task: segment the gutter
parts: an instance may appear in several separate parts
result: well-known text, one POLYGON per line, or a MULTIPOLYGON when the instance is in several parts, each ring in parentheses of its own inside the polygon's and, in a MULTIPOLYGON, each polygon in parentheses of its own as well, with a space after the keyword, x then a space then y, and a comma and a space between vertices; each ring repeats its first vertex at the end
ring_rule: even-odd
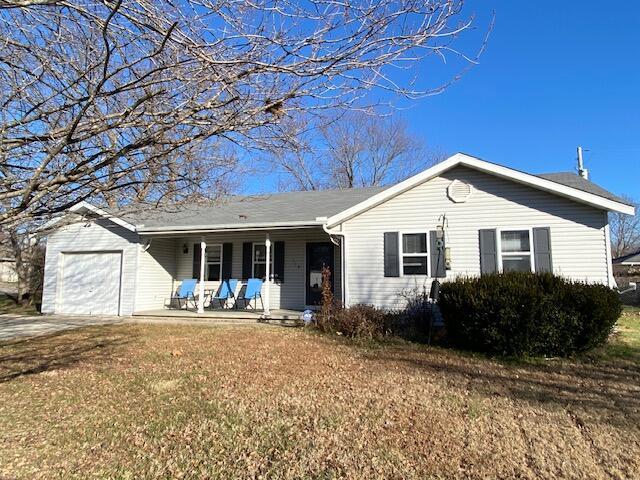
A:
POLYGON ((323 222, 296 221, 284 223, 263 223, 241 224, 196 225, 172 227, 146 227, 143 225, 136 226, 136 232, 141 235, 150 234, 173 234, 196 233, 212 233, 234 231, 257 230, 284 229, 311 228, 323 226, 323 222))

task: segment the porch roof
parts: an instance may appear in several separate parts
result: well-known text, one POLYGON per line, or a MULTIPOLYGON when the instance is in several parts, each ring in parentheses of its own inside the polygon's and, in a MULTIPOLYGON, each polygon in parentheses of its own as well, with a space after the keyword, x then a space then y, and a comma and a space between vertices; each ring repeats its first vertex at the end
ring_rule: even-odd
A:
POLYGON ((334 215, 382 191, 385 187, 369 187, 364 188, 335 190, 292 192, 251 196, 236 196, 214 203, 171 206, 127 215, 117 215, 136 226, 136 230, 140 233, 178 232, 213 229, 220 230, 303 227, 308 226, 318 226, 324 223, 317 218, 334 215))

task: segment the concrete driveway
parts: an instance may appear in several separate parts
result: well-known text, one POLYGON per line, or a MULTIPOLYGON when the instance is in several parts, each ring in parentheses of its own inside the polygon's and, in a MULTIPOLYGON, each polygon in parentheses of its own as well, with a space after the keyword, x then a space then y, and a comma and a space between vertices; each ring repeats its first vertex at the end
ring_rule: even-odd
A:
POLYGON ((80 317, 57 315, 38 315, 34 316, 22 315, 2 314, 0 317, 0 341, 8 340, 19 337, 49 334, 55 332, 80 328, 92 325, 103 325, 108 324, 123 323, 123 318, 119 317, 98 317, 94 316, 80 317))

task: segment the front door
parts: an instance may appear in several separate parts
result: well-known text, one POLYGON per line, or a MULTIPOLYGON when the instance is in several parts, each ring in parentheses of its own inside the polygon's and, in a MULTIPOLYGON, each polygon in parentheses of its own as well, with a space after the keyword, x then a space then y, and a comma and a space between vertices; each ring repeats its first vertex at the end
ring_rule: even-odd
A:
POLYGON ((306 305, 311 306, 320 305, 322 298, 322 268, 327 265, 332 272, 331 279, 331 285, 332 293, 334 290, 334 280, 333 276, 334 268, 334 245, 329 242, 314 242, 312 243, 307 243, 306 252, 306 305))

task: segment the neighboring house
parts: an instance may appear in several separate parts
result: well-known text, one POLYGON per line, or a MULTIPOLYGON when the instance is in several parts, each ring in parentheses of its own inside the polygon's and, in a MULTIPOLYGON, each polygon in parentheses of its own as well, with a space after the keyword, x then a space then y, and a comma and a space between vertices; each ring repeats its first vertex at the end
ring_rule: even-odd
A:
POLYGON ((622 297, 623 303, 630 304, 636 304, 640 303, 640 288, 637 287, 640 283, 640 250, 617 258, 613 259, 613 270, 616 281, 622 292, 622 297), (635 288, 629 284, 636 284, 635 288))
POLYGON ((614 285, 611 265, 608 211, 634 214, 633 206, 582 177, 571 173, 532 175, 458 153, 443 162, 391 187, 327 191, 294 192, 252 197, 234 197, 217 205, 177 205, 173 211, 158 211, 128 215, 110 214, 83 202, 72 209, 72 215, 83 215, 83 221, 62 227, 49 236, 47 244, 43 308, 44 313, 114 314, 127 315, 137 312, 162 309, 166 300, 184 278, 200 278, 199 292, 217 288, 221 279, 263 277, 269 269, 271 280, 262 287, 269 308, 305 309, 320 302, 321 265, 330 265, 336 298, 349 305, 365 303, 387 308, 403 307, 406 290, 428 288, 434 278, 449 279, 459 276, 511 270, 548 271, 582 281, 614 285))
POLYGON ((15 260, 10 257, 0 257, 0 282, 9 283, 14 283, 18 282, 18 276, 16 270, 15 260))
POLYGON ((16 270, 16 265, 15 258, 11 249, 8 235, 1 231, 0 232, 0 282, 7 283, 16 283, 18 280, 18 276, 16 270))
POLYGON ((614 259, 613 260, 613 265, 629 266, 636 267, 640 267, 640 250, 614 259))

